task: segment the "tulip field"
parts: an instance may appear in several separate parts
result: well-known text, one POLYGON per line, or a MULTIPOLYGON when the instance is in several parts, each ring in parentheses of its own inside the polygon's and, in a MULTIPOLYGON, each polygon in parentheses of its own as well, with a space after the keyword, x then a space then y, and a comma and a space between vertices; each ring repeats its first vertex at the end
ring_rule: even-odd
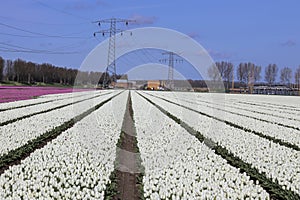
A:
POLYGON ((24 100, 37 97, 42 95, 51 94, 66 93, 78 91, 83 91, 87 89, 77 89, 58 87, 51 87, 25 86, 0 86, 0 103, 7 102, 15 101, 16 100, 24 100))
POLYGON ((137 186, 139 196, 135 199, 300 199, 300 102, 298 97, 205 93, 159 91, 95 90, 70 93, 50 94, 31 99, 0 103, 0 199, 117 199, 116 194, 124 193, 120 186, 118 170, 125 169, 126 173, 139 174, 140 179, 128 183, 137 186), (127 123, 125 116, 128 111, 133 118, 134 132, 131 136, 136 138, 135 154, 139 154, 139 160, 132 156, 122 160, 132 158, 140 167, 132 171, 129 166, 118 167, 121 154, 119 145, 124 139, 123 125, 127 123))

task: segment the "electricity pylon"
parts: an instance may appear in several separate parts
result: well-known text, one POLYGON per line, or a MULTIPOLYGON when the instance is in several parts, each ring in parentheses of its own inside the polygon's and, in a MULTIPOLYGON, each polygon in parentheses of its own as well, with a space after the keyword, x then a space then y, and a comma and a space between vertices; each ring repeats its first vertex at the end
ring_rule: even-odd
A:
POLYGON ((108 23, 110 24, 110 28, 105 30, 101 30, 93 33, 95 37, 97 33, 101 33, 104 37, 106 35, 104 34, 109 34, 109 43, 108 54, 106 70, 105 70, 103 82, 102 87, 107 88, 111 82, 112 83, 113 87, 116 82, 116 71, 115 52, 115 48, 116 40, 115 35, 120 32, 122 33, 124 31, 116 28, 118 23, 124 22, 126 26, 127 26, 129 22, 134 22, 134 20, 124 19, 115 18, 111 18, 109 19, 99 20, 92 23, 98 23, 99 26, 104 23, 108 23), (111 79, 110 81, 110 74, 112 74, 111 79))
MULTIPOLYGON (((165 52, 161 54, 165 55, 169 55, 168 62, 169 69, 168 70, 168 76, 167 87, 171 90, 173 90, 174 89, 174 56, 178 55, 173 52, 165 52)), ((181 59, 176 59, 175 61, 178 62, 183 62, 183 60, 181 59)), ((161 62, 166 62, 167 59, 163 59, 161 60, 159 61, 161 62)))

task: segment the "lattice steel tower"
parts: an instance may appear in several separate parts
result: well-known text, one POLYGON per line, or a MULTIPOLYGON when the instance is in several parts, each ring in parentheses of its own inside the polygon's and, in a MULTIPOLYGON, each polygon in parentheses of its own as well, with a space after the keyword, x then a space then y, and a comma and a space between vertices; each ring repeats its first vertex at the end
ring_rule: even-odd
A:
MULTIPOLYGON (((171 90, 175 89, 174 88, 174 56, 178 55, 173 52, 165 52, 161 54, 165 55, 169 55, 168 62, 168 67, 169 65, 168 72, 168 76, 167 87, 171 90)), ((183 62, 183 60, 181 59, 176 59, 176 62, 183 62)), ((161 61, 164 61, 165 63, 166 59, 163 59, 159 61, 163 62, 161 61)))
POLYGON ((107 88, 111 82, 112 83, 113 87, 116 82, 116 70, 115 53, 116 43, 116 39, 115 35, 119 32, 123 33, 121 32, 124 30, 118 29, 117 28, 117 23, 125 22, 126 26, 127 26, 129 22, 134 22, 134 20, 124 19, 115 18, 111 18, 109 19, 99 20, 94 22, 94 23, 98 23, 99 27, 102 23, 108 23, 110 24, 110 28, 105 30, 101 30, 93 33, 95 37, 97 33, 101 33, 104 37, 106 35, 104 34, 109 34, 109 46, 108 51, 107 66, 104 75, 103 84, 101 85, 105 88, 107 88), (110 78, 110 73, 111 75, 111 81, 110 78))

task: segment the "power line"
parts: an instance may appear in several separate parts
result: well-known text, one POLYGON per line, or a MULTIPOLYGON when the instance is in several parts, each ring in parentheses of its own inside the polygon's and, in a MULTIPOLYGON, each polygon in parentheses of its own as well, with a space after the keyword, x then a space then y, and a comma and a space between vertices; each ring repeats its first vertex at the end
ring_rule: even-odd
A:
MULTIPOLYGON (((146 57, 147 57, 148 61, 151 63, 156 61, 158 59, 154 59, 154 61, 151 60, 148 55, 151 55, 152 59, 153 57, 151 53, 148 53, 147 48, 142 48, 138 50, 141 50, 142 54, 146 57)), ((139 46, 139 45, 136 39, 133 37, 133 41, 135 44, 135 45, 139 46)))
POLYGON ((34 49, 20 46, 6 43, 4 42, 0 42, 0 48, 3 48, 0 51, 5 52, 11 52, 28 53, 46 54, 77 54, 80 52, 74 52, 54 51, 48 50, 34 49), (8 48, 9 47, 11 48, 8 48))
POLYGON ((44 38, 44 36, 38 36, 26 35, 12 34, 8 33, 4 33, 0 32, 0 35, 4 35, 16 37, 32 38, 44 38))
POLYGON ((38 0, 32 0, 43 6, 49 9, 51 9, 57 12, 63 13, 63 14, 71 16, 79 19, 84 20, 89 22, 90 20, 84 17, 70 13, 63 10, 58 9, 54 7, 48 5, 38 0))
POLYGON ((116 61, 121 62, 125 62, 128 66, 133 67, 131 66, 136 66, 136 61, 138 60, 134 59, 132 62, 130 55, 131 54, 126 54, 122 56, 116 61))
MULTIPOLYGON (((155 63, 158 59, 155 57, 154 57, 153 53, 150 52, 149 54, 149 50, 151 49, 147 48, 145 49, 144 49, 147 54, 151 56, 155 63)), ((156 50, 157 50, 157 49, 156 48, 156 50)))
POLYGON ((22 22, 26 23, 42 25, 51 26, 77 26, 85 24, 87 24, 87 22, 77 23, 49 23, 38 21, 34 21, 22 19, 11 17, 4 16, 0 15, 0 18, 7 20, 5 21, 9 20, 18 21, 24 23, 22 22))
POLYGON ((54 52, 48 51, 32 50, 26 50, 18 49, 8 48, 4 48, 0 47, 1 48, 0 51, 3 52, 19 53, 23 53, 38 54, 49 54, 54 55, 58 54, 60 55, 73 54, 77 54, 80 52, 54 52))
MULTIPOLYGON (((142 61, 142 63, 147 63, 147 61, 143 58, 146 56, 142 56, 137 52, 140 50, 136 50, 132 52, 136 55, 134 56, 140 58, 138 59, 142 61)), ((140 52, 142 52, 141 50, 140 52)), ((150 60, 150 62, 151 62, 151 61, 150 60)))
MULTIPOLYGON (((11 29, 17 30, 28 33, 35 35, 47 37, 53 38, 70 39, 87 39, 83 37, 69 36, 64 36, 54 35, 50 35, 42 33, 30 31, 25 29, 10 25, 0 22, 0 25, 3 26, 4 26, 11 29)), ((15 35, 16 36, 21 36, 19 35, 15 35)), ((14 35, 14 34, 12 34, 10 35, 14 35)))
POLYGON ((52 50, 60 50, 74 48, 78 47, 82 47, 83 45, 87 45, 86 44, 89 40, 93 38, 93 37, 90 38, 83 41, 78 42, 69 44, 62 46, 57 47, 52 50))
POLYGON ((33 50, 25 50, 17 49, 7 48, 0 47, 0 50, 2 52, 6 52, 21 53, 26 53, 41 54, 60 54, 58 55, 65 54, 77 54, 80 52, 53 52, 49 51, 33 50), (2 51, 1 49, 2 48, 2 51))

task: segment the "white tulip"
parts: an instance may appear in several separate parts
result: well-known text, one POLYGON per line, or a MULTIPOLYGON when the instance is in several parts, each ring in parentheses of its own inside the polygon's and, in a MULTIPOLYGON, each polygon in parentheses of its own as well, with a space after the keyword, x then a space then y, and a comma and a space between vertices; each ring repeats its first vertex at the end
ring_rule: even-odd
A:
MULTIPOLYGON (((226 193, 233 197, 242 191, 246 191, 248 187, 252 188, 254 193, 258 193, 261 187, 256 185, 249 181, 245 175, 240 174, 238 169, 232 167, 224 160, 208 148, 202 143, 188 133, 172 120, 163 114, 157 109, 139 96, 133 92, 132 98, 134 114, 140 117, 135 117, 138 143, 142 159, 148 165, 145 165, 144 188, 146 196, 150 195, 150 199, 155 199, 153 192, 157 191, 162 197, 166 194, 173 199, 186 199, 213 198, 213 195, 219 193, 219 191, 226 190, 226 185, 233 184, 233 180, 237 179, 246 183, 241 185, 236 182, 233 186, 234 190, 226 193), (153 130, 147 123, 152 120, 161 122, 161 129, 158 131, 153 130), (147 106, 151 111, 151 116, 147 115, 147 106), (194 149, 196 153, 187 153, 189 149, 194 149), (200 184, 196 183, 203 182, 200 184)), ((263 194, 269 195, 264 191, 263 194)))
MULTIPOLYGON (((272 181, 279 180, 279 184, 289 186, 291 189, 294 185, 293 191, 300 194, 300 176, 299 178, 300 165, 299 152, 292 149, 285 147, 253 134, 227 125, 224 123, 189 110, 184 108, 182 108, 155 97, 148 95, 146 96, 172 114, 176 116, 188 124, 196 130, 200 132, 206 137, 232 152, 236 156, 240 158, 247 163, 249 163, 261 173, 265 173, 268 178, 272 178, 272 181), (222 131, 209 128, 208 124, 214 124, 214 127, 222 127, 222 131)), ((294 144, 300 144, 300 133, 293 131, 293 134, 287 131, 276 125, 276 129, 270 128, 270 123, 263 125, 266 129, 258 131, 270 136, 275 137, 294 144), (273 133, 266 132, 267 129, 273 133)), ((193 99, 191 96, 189 97, 184 96, 180 102, 181 104, 211 115, 215 115, 216 111, 211 108, 199 105, 199 108, 190 102, 187 102, 187 99, 193 99)), ((239 121, 245 119, 241 116, 233 117, 233 114, 217 115, 218 118, 226 117, 225 120, 240 124, 238 125, 245 126, 244 122, 239 121)), ((261 127, 258 123, 254 122, 255 127, 247 127, 255 130, 256 128, 261 127)), ((159 95, 164 95, 164 98, 170 98, 169 93, 159 93, 159 95)), ((200 94, 188 94, 191 95, 202 95, 200 94)), ((205 95, 200 97, 205 99, 205 95)), ((249 121, 247 117, 247 124, 249 121)))
MULTIPOLYGON (((93 113, 106 121, 99 123, 93 114, 86 117, 71 128, 64 132, 43 148, 34 152, 19 165, 12 166, 0 176, 0 196, 10 196, 18 191, 22 192, 22 194, 29 194, 31 190, 36 191, 38 187, 36 184, 41 184, 40 193, 34 192, 33 197, 41 195, 43 199, 56 198, 60 199, 67 198, 72 198, 77 195, 80 199, 91 196, 96 190, 99 198, 104 198, 104 193, 105 185, 110 175, 113 170, 116 151, 115 146, 118 140, 122 125, 117 123, 122 119, 115 120, 115 115, 111 112, 109 104, 105 104, 93 113), (109 129, 103 128, 103 124, 112 124, 113 122, 116 126, 109 126, 109 129), (86 188, 81 193, 79 185, 91 187, 92 188, 86 188), (13 191, 11 194, 9 189, 2 190, 1 188, 9 188, 13 186, 13 191), (98 146, 100 143, 105 148, 93 148, 93 146, 98 146), (53 191, 54 186, 59 192, 53 191), (84 141, 83 138, 87 139, 88 137, 92 138, 84 141), (84 131, 89 127, 89 132, 84 131), (108 156, 114 156, 111 158, 105 158, 108 156), (68 140, 64 139, 68 136, 68 140), (93 164, 90 164, 92 160, 93 164)), ((125 111, 126 99, 128 91, 113 99, 113 103, 119 106, 120 116, 124 116, 125 111)), ((99 101, 89 105, 87 106, 92 106, 100 101, 99 101)), ((110 95, 106 95, 104 99, 109 98, 110 95)), ((86 106, 79 109, 86 109, 86 106)), ((114 92, 112 95, 118 93, 114 92)))

